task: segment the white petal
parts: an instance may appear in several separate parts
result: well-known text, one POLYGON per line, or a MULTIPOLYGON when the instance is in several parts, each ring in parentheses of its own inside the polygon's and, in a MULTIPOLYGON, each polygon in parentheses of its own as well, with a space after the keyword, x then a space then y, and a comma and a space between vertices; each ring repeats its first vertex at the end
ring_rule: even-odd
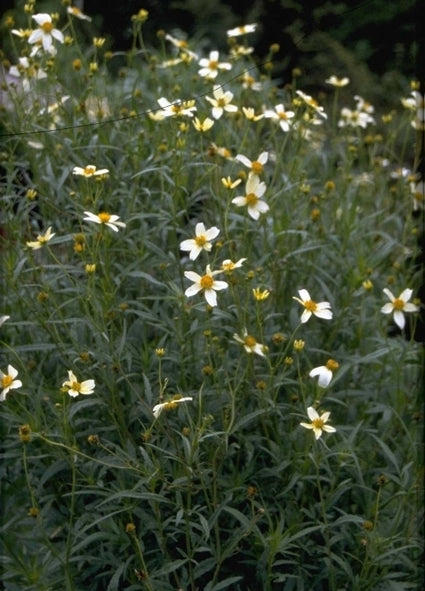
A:
POLYGON ((217 304, 217 297, 215 291, 211 289, 207 290, 205 290, 204 294, 207 302, 211 307, 215 307, 217 304))
POLYGON ((403 329, 405 325, 405 319, 403 314, 400 310, 396 310, 395 309, 393 319, 394 317, 394 321, 400 329, 403 329))

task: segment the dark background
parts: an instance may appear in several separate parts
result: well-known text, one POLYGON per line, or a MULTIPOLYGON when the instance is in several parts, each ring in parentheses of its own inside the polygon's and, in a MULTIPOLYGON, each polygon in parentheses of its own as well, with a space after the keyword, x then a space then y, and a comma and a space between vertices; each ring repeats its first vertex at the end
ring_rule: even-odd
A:
MULTIPOLYGON (((357 92, 364 86, 379 97, 380 91, 383 99, 390 92, 400 92, 408 80, 415 78, 424 80, 421 56, 423 40, 423 8, 418 0, 347 0, 343 1, 321 0, 256 0, 245 2, 238 0, 127 0, 122 2, 99 0, 74 0, 74 4, 94 18, 92 24, 97 34, 108 37, 108 48, 114 51, 130 49, 132 36, 131 17, 143 8, 149 11, 149 18, 143 26, 143 33, 147 44, 159 44, 156 35, 159 29, 175 33, 180 30, 187 34, 198 51, 200 47, 205 51, 211 49, 228 50, 225 30, 247 23, 258 23, 258 31, 247 38, 249 44, 255 46, 255 56, 258 62, 266 58, 271 44, 278 43, 281 49, 274 58, 275 67, 274 75, 284 82, 290 80, 293 67, 299 67, 314 88, 323 84, 323 78, 332 74, 350 77, 357 92)), ((15 15, 16 26, 26 26, 23 10, 24 1, 2 1, 2 13, 15 15)), ((58 9, 58 3, 47 0, 36 2, 36 12, 50 12, 58 9)))

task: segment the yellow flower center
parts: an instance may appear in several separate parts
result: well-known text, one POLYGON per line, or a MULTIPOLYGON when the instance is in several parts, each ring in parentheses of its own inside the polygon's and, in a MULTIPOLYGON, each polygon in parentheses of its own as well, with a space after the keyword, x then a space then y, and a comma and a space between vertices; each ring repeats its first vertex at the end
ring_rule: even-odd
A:
POLYGON ((329 359, 326 364, 326 368, 332 371, 338 369, 339 365, 335 360, 331 359, 329 359))
POLYGON ((403 310, 405 305, 405 303, 402 299, 398 298, 396 298, 393 303, 393 306, 394 310, 403 310))
POLYGON ((304 302, 303 303, 304 307, 309 311, 311 312, 315 312, 317 309, 317 303, 312 300, 308 300, 304 302))
POLYGON ((203 276, 200 281, 200 284, 203 289, 207 290, 211 289, 214 283, 214 280, 212 276, 207 274, 203 276))
POLYGON ((253 173, 258 175, 262 173, 263 169, 263 165, 259 162, 258 161, 254 161, 251 165, 251 169, 253 173))
POLYGON ((43 31, 44 33, 49 34, 52 30, 54 27, 52 22, 46 21, 40 27, 43 31))
POLYGON ((195 240, 197 246, 202 247, 206 244, 207 240, 205 236, 206 235, 200 235, 196 237, 195 240))
POLYGON ((255 346, 257 343, 256 339, 252 336, 251 335, 247 335, 244 340, 244 344, 248 347, 251 348, 255 347, 255 346))
POLYGON ((279 118, 283 120, 287 120, 288 118, 288 117, 286 112, 279 112, 278 114, 279 118))
POLYGON ((312 423, 314 427, 314 428, 319 429, 323 429, 324 423, 323 419, 319 418, 315 418, 317 419, 313 419, 312 423))
POLYGON ((222 97, 217 100, 217 104, 219 107, 223 107, 226 106, 227 102, 226 104, 226 99, 222 97))
POLYGON ((98 217, 102 224, 103 223, 108 223, 111 217, 112 216, 108 213, 106 212, 102 212, 98 214, 98 217))
POLYGON ((208 66, 210 70, 216 70, 218 67, 218 62, 216 60, 212 60, 210 61, 209 62, 209 66, 208 66))
POLYGON ((80 392, 81 390, 81 383, 75 381, 71 383, 71 389, 75 391, 80 392))
POLYGON ((248 207, 253 207, 257 204, 258 200, 258 198, 256 194, 254 193, 250 193, 246 195, 246 202, 248 207))
POLYGON ((6 388, 10 386, 13 381, 13 377, 9 375, 7 375, 3 377, 1 382, 2 384, 2 388, 6 388))
POLYGON ((91 176, 95 173, 96 169, 94 166, 86 166, 84 169, 84 175, 87 176, 91 176))

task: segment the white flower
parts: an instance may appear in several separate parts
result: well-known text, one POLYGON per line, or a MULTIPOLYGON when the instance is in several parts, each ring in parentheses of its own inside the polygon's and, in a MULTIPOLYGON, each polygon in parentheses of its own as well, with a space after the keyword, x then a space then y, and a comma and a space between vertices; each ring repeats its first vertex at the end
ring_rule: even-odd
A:
POLYGON ((322 117, 326 119, 327 119, 327 115, 324 111, 324 108, 318 104, 316 100, 314 99, 309 95, 300 90, 296 90, 296 94, 310 107, 318 114, 322 117))
POLYGON ((72 172, 74 175, 83 176, 89 178, 109 174, 109 169, 101 169, 97 170, 96 166, 92 165, 87 165, 83 168, 78 166, 74 167, 72 172))
POLYGON ((239 268, 241 267, 243 263, 247 260, 246 258, 242 258, 237 261, 238 262, 233 262, 232 260, 228 259, 224 260, 221 265, 221 269, 227 273, 231 273, 234 269, 239 268))
POLYGON ((79 394, 88 395, 92 394, 95 388, 95 382, 92 378, 79 383, 74 373, 70 369, 68 372, 68 380, 63 382, 62 387, 72 397, 77 397, 79 394))
POLYGON ((307 407, 307 413, 312 423, 301 422, 300 425, 308 429, 312 429, 314 433, 316 440, 319 439, 323 431, 329 433, 333 433, 337 430, 331 426, 326 424, 330 416, 330 412, 325 412, 320 417, 316 410, 312 407, 307 407))
POLYGON ((246 352, 250 354, 253 353, 258 355, 264 357, 264 350, 265 348, 263 344, 257 342, 257 340, 244 329, 242 337, 235 333, 233 336, 236 342, 242 344, 246 352))
POLYGON ((180 243, 180 248, 181 250, 190 252, 189 257, 192 261, 196 259, 202 250, 209 252, 211 251, 212 245, 211 241, 217 237, 220 231, 217 227, 214 226, 206 230, 203 223, 197 223, 195 229, 195 238, 185 240, 180 243))
POLYGON ((92 222, 100 224, 104 224, 116 232, 119 230, 119 227, 125 228, 126 224, 124 222, 118 221, 120 216, 116 215, 110 214, 106 212, 101 212, 98 214, 96 214, 86 211, 83 212, 87 215, 83 219, 86 221, 92 222))
POLYGON ((9 70, 9 74, 16 77, 21 78, 23 87, 24 90, 28 92, 30 89, 30 83, 29 81, 31 78, 40 80, 46 78, 47 74, 39 67, 30 63, 29 59, 26 57, 19 57, 19 65, 11 66, 9 70))
POLYGON ((306 323, 313 314, 319 318, 326 319, 332 319, 332 312, 330 308, 330 303, 325 301, 317 303, 311 299, 309 292, 305 288, 298 291, 300 298, 293 296, 293 298, 301 304, 304 308, 301 318, 301 323, 306 323))
POLYGON ((257 159, 258 160, 251 161, 249 158, 242 154, 238 154, 235 158, 245 166, 251 170, 249 171, 256 175, 260 175, 264 170, 264 166, 268 160, 268 152, 262 152, 257 159))
POLYGON ((324 81, 327 83, 335 87, 343 87, 349 84, 350 80, 348 77, 338 78, 337 76, 333 75, 324 81))
POLYGON ((265 213, 269 210, 269 206, 263 201, 261 199, 266 189, 266 186, 264 182, 260 182, 259 177, 255 174, 251 174, 247 180, 245 189, 246 193, 245 196, 238 196, 231 200, 237 207, 247 206, 249 215, 255 220, 258 220, 261 213, 265 213))
POLYGON ((212 110, 212 114, 215 119, 219 119, 223 114, 225 112, 233 112, 233 113, 238 111, 238 107, 231 103, 233 97, 233 93, 229 91, 224 92, 221 86, 215 85, 213 89, 213 98, 206 96, 205 99, 213 106, 212 110))
POLYGON ((391 301, 387 303, 381 308, 381 313, 388 314, 393 313, 393 317, 394 321, 401 330, 404 328, 405 324, 404 312, 416 312, 419 308, 414 304, 409 302, 413 292, 412 289, 407 288, 396 298, 388 288, 384 288, 383 291, 391 301))
POLYGON ((368 124, 372 124, 375 122, 373 117, 364 111, 358 110, 352 110, 344 106, 341 110, 341 117, 338 122, 338 127, 347 127, 345 126, 366 128, 368 124))
POLYGON ((241 78, 242 87, 245 89, 251 89, 255 91, 261 91, 263 87, 262 83, 255 80, 255 78, 247 71, 245 71, 241 78))
POLYGON ((40 249, 46 243, 56 234, 51 232, 52 227, 49 227, 45 233, 43 236, 43 234, 39 234, 36 241, 32 241, 26 242, 26 245, 34 250, 40 249))
POLYGON ((268 109, 263 113, 266 118, 271 118, 278 121, 281 128, 283 132, 288 132, 290 128, 290 121, 296 114, 292 111, 285 111, 285 108, 283 104, 279 104, 274 107, 274 110, 268 109))
POLYGON ((420 209, 425 209, 425 181, 420 181, 416 183, 414 182, 410 183, 410 188, 413 198, 413 210, 416 211, 420 209))
POLYGON ((163 410, 169 410, 173 409, 180 403, 187 401, 191 401, 194 399, 191 397, 176 397, 171 400, 163 403, 156 404, 153 408, 153 413, 155 418, 158 418, 163 410))
POLYGON ((198 72, 200 76, 205 77, 208 79, 214 79, 218 74, 219 70, 231 70, 232 67, 230 63, 226 62, 219 62, 219 51, 211 51, 208 58, 204 58, 200 59, 198 63, 201 67, 198 72))
POLYGON ((206 301, 211 307, 215 307, 217 304, 217 300, 216 291, 226 289, 229 285, 224 281, 216 281, 213 277, 222 271, 211 271, 210 265, 207 265, 205 274, 201 276, 194 272, 190 271, 185 271, 184 276, 194 283, 185 290, 185 294, 188 298, 203 290, 206 301))
POLYGON ((50 14, 41 13, 31 16, 39 26, 37 29, 32 32, 28 39, 28 44, 36 44, 32 54, 36 53, 40 44, 42 45, 44 50, 52 55, 56 55, 56 50, 53 44, 53 38, 62 43, 64 42, 64 37, 61 31, 55 29, 50 14))
POLYGON ((160 97, 157 101, 161 108, 163 117, 180 116, 184 116, 193 117, 193 111, 197 110, 194 100, 185 101, 177 100, 173 102, 169 102, 165 97, 160 97))
POLYGON ((246 34, 255 32, 256 30, 257 24, 255 23, 253 24, 249 24, 241 26, 228 30, 227 31, 227 37, 234 37, 241 36, 246 34))
POLYGON ((81 20, 85 20, 90 22, 92 19, 88 16, 83 13, 80 9, 74 6, 68 6, 67 9, 68 14, 69 14, 81 20))
POLYGON ((11 318, 10 317, 9 315, 3 315, 1 316, 0 317, 0 327, 11 318))
POLYGON ((10 390, 15 389, 22 387, 22 381, 14 379, 18 376, 18 371, 12 366, 8 364, 7 375, 0 370, 0 385, 2 389, 0 393, 0 402, 5 401, 7 395, 10 390))
POLYGON ((340 366, 335 360, 329 359, 326 364, 327 365, 317 367, 312 369, 309 373, 309 377, 314 377, 318 376, 318 385, 323 388, 327 387, 331 381, 333 376, 333 372, 340 366))

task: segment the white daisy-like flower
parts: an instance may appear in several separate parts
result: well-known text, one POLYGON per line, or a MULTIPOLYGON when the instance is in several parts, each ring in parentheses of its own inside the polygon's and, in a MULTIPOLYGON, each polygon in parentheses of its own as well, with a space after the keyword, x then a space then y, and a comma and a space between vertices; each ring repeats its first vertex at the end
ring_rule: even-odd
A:
POLYGON ((67 9, 67 13, 75 17, 80 20, 90 21, 92 20, 90 16, 88 16, 85 14, 78 8, 74 6, 68 6, 67 9))
POLYGON ((153 408, 153 413, 155 418, 159 417, 163 410, 171 410, 175 408, 179 404, 187 401, 191 401, 194 399, 191 397, 183 397, 177 396, 172 399, 166 402, 156 404, 153 408))
POLYGON ((88 211, 84 211, 86 217, 82 218, 87 221, 108 226, 111 229, 116 232, 118 232, 119 228, 125 228, 126 224, 122 221, 118 221, 120 216, 111 214, 107 212, 101 212, 97 214, 88 211))
POLYGON ((374 118, 370 114, 365 111, 362 111, 358 109, 353 110, 346 107, 341 108, 341 114, 338 123, 338 127, 360 127, 364 129, 370 124, 374 124, 375 122, 374 118))
POLYGON ((184 101, 178 100, 172 102, 168 101, 165 97, 160 97, 157 101, 161 108, 164 117, 180 116, 184 116, 193 117, 193 112, 197 110, 197 108, 195 104, 195 100, 184 101))
POLYGON ((307 412, 308 416, 312 423, 301 422, 300 425, 307 429, 313 430, 316 440, 320 438, 323 432, 332 433, 336 432, 335 428, 331 426, 326 424, 328 421, 330 416, 330 412, 324 412, 320 417, 317 411, 312 407, 308 407, 307 412))
POLYGON ((63 382, 62 387, 71 397, 76 397, 80 394, 85 395, 89 395, 93 393, 95 388, 95 380, 91 379, 79 382, 76 377, 72 370, 68 370, 68 380, 63 382))
POLYGON ((301 316, 301 323, 306 323, 310 318, 313 314, 319 318, 328 320, 332 318, 333 314, 330 308, 330 303, 326 301, 316 303, 316 302, 311 299, 309 292, 305 289, 299 289, 298 292, 300 297, 292 297, 301 304, 305 308, 301 316))
POLYGON ((195 229, 195 238, 183 240, 180 244, 180 249, 184 251, 189 251, 189 258, 192 260, 196 260, 202 250, 209 252, 211 251, 212 245, 211 241, 215 239, 221 231, 218 228, 214 226, 206 230, 204 224, 201 222, 196 224, 195 229))
POLYGON ((264 165, 268 162, 268 152, 263 151, 258 157, 257 160, 252 161, 246 156, 242 154, 238 154, 234 159, 240 162, 245 166, 251 170, 249 171, 256 175, 261 175, 264 169, 264 165))
POLYGON ((327 79, 325 81, 326 83, 338 88, 344 87, 348 85, 350 83, 350 79, 347 77, 340 78, 334 75, 332 75, 327 79))
POLYGON ((39 13, 32 16, 32 18, 36 21, 38 28, 32 32, 28 39, 28 43, 36 46, 32 54, 37 53, 40 44, 46 52, 52 55, 56 55, 56 49, 53 44, 53 39, 61 43, 64 43, 64 37, 61 31, 55 29, 50 15, 45 13, 39 13))
POLYGON ((339 365, 335 360, 329 359, 326 364, 327 365, 317 367, 312 369, 309 373, 309 377, 314 377, 318 376, 318 385, 323 388, 325 388, 329 385, 331 381, 333 376, 333 372, 338 369, 339 365))
POLYGON ((290 121, 296 114, 292 111, 286 111, 283 104, 278 104, 273 109, 269 109, 265 110, 264 115, 266 118, 270 118, 277 121, 284 132, 288 132, 290 128, 290 121))
POLYGON ((207 265, 205 274, 201 276, 194 272, 190 271, 185 271, 184 276, 194 283, 185 290, 185 295, 189 297, 193 296, 202 291, 204 292, 204 296, 207 302, 211 307, 215 307, 217 304, 217 297, 216 292, 227 288, 228 286, 227 282, 223 281, 218 281, 214 279, 214 276, 223 271, 220 270, 216 271, 212 271, 209 264, 207 265))
POLYGON ((242 344, 246 352, 250 354, 256 354, 260 356, 265 357, 264 350, 265 350, 265 346, 257 341, 254 336, 249 334, 245 328, 241 337, 236 332, 233 336, 234 340, 240 344, 242 344))
POLYGON ((230 274, 233 270, 241 267, 243 263, 247 260, 246 258, 242 258, 237 261, 238 262, 233 262, 232 260, 228 259, 224 260, 221 265, 221 269, 225 272, 230 274))
POLYGON ((265 213, 269 210, 269 206, 260 198, 264 195, 266 188, 266 184, 260 181, 259 177, 255 174, 250 174, 246 183, 245 190, 245 196, 238 196, 232 199, 232 203, 239 207, 247 206, 248 213, 253 220, 259 220, 260 214, 265 213))
POLYGON ((5 401, 6 397, 10 390, 15 389, 22 387, 22 381, 15 379, 19 373, 12 365, 8 365, 7 374, 0 370, 0 385, 1 389, 0 396, 0 402, 5 401))
POLYGON ((388 288, 384 288, 383 291, 391 301, 387 303, 381 308, 381 313, 388 314, 393 313, 393 320, 402 331, 405 326, 405 320, 404 313, 418 312, 419 308, 414 304, 409 302, 414 290, 407 288, 397 297, 396 298, 388 288))
POLYGON ((47 77, 47 74, 39 67, 31 63, 27 57, 19 57, 19 65, 14 65, 10 67, 9 72, 10 75, 21 79, 23 88, 27 93, 30 89, 30 79, 35 79, 39 80, 47 77))
POLYGON ((217 120, 222 116, 224 112, 234 113, 238 111, 238 107, 231 102, 234 96, 232 92, 228 91, 224 92, 222 87, 216 84, 213 89, 213 98, 206 96, 205 98, 212 106, 212 113, 213 117, 217 120))
POLYGON ((201 58, 198 63, 200 67, 199 72, 198 70, 199 75, 208 79, 215 79, 217 76, 219 71, 223 70, 228 71, 232 68, 231 64, 227 62, 219 62, 219 52, 215 50, 210 52, 208 58, 201 58))
POLYGON ((252 24, 248 24, 231 29, 227 30, 227 37, 236 37, 255 32, 257 27, 257 26, 256 22, 252 24))
POLYGON ((49 227, 44 234, 39 234, 36 241, 30 241, 26 242, 26 245, 30 248, 34 250, 40 249, 43 246, 48 242, 50 241, 50 239, 56 234, 51 232, 52 228, 50 227, 49 227))
POLYGON ((72 174, 79 176, 83 176, 86 178, 101 176, 109 174, 109 170, 105 168, 97 170, 96 166, 90 164, 85 166, 84 168, 76 166, 73 169, 72 174))
POLYGON ((296 90, 296 93, 304 102, 306 104, 310 107, 318 114, 322 117, 326 119, 327 119, 327 115, 325 112, 323 107, 319 105, 317 101, 314 98, 300 90, 296 90))

